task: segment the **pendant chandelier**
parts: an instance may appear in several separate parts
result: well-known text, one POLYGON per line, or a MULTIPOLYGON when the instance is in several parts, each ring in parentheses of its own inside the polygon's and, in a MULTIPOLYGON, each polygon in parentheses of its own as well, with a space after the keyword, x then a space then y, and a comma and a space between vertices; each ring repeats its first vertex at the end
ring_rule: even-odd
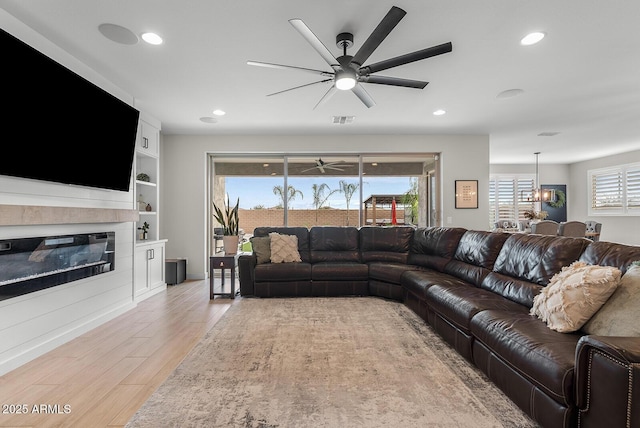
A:
POLYGON ((539 178, 538 159, 540 152, 535 152, 536 159, 535 164, 535 182, 531 194, 527 197, 527 201, 534 202, 554 202, 556 198, 555 189, 542 189, 540 183, 539 178))

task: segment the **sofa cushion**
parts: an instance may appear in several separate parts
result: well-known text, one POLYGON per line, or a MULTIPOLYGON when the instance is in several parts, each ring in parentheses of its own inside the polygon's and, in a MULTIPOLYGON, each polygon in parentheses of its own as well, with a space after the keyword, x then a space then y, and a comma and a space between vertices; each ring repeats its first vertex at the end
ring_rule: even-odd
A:
POLYGON ((369 270, 369 279, 376 280, 400 285, 401 276, 408 271, 421 269, 414 265, 409 265, 400 263, 380 262, 368 262, 369 270))
POLYGON ((531 313, 547 323, 548 327, 559 332, 573 332, 581 328, 587 320, 593 316, 614 292, 620 281, 620 270, 614 267, 605 267, 589 265, 583 262, 574 262, 552 278, 548 286, 543 289, 540 294, 535 297, 531 313))
POLYGON ((311 278, 311 264, 302 262, 298 263, 269 263, 257 265, 254 270, 254 280, 256 283, 261 282, 271 282, 280 281, 284 282, 297 281, 309 281, 311 278))
POLYGON ((533 299, 540 291, 542 287, 547 285, 552 276, 560 271, 564 266, 568 266, 578 259, 590 242, 582 238, 559 237, 530 234, 512 234, 505 242, 496 260, 493 271, 486 276, 480 286, 485 289, 492 291, 518 303, 529 307, 533 306, 533 299))
POLYGON ((466 285, 458 283, 441 283, 435 284, 425 290, 425 296, 427 304, 434 312, 439 314, 468 335, 470 334, 470 322, 474 315, 484 310, 493 309, 507 310, 513 312, 527 314, 528 308, 489 291, 475 287, 469 284, 466 285))
POLYGON ((609 299, 583 327, 582 330, 587 334, 607 336, 617 336, 640 337, 640 323, 638 323, 638 316, 640 305, 640 265, 634 265, 628 269, 622 277, 619 285, 609 299))
POLYGON ((493 268, 498 255, 504 243, 509 236, 508 234, 487 232, 485 231, 466 231, 460 240, 453 259, 444 267, 446 272, 463 279, 471 284, 478 286, 482 283, 483 279, 490 273, 493 268))
POLYGON ((453 257, 455 253, 459 242, 466 229, 461 228, 431 227, 429 228, 419 228, 415 230, 408 259, 408 263, 437 270, 442 272, 447 264, 453 257))
POLYGON ((399 227, 362 227, 360 230, 360 249, 362 253, 362 261, 366 263, 375 261, 399 263, 406 263, 414 231, 414 228, 407 226, 399 227))
POLYGON ((322 262, 312 264, 311 273, 312 280, 317 281, 335 280, 336 281, 350 281, 357 280, 368 281, 368 266, 365 264, 349 262, 322 262))
POLYGON ((473 336, 506 364, 558 402, 566 406, 574 406, 574 370, 576 345, 582 334, 574 333, 559 333, 548 328, 541 320, 526 313, 500 310, 486 310, 478 313, 471 320, 470 326, 473 336))
POLYGON ((610 266, 618 267, 624 275, 631 263, 640 259, 640 246, 631 246, 602 241, 597 241, 590 244, 582 254, 579 260, 591 265, 610 266))
POLYGON ((359 232, 357 228, 353 227, 343 227, 323 226, 321 227, 312 227, 309 233, 310 241, 310 251, 312 263, 325 262, 360 262, 359 239, 359 232))
POLYGON ((269 234, 270 240, 271 255, 270 257, 271 263, 279 263, 302 262, 300 254, 298 250, 298 240, 296 235, 283 235, 274 232, 269 234))
POLYGON ((256 257, 256 263, 258 264, 269 263, 271 258, 270 237, 255 237, 251 237, 250 241, 252 245, 252 249, 253 253, 256 257))
POLYGON ((435 284, 441 284, 459 286, 466 286, 468 285, 464 280, 448 274, 425 268, 408 271, 402 274, 400 284, 407 290, 423 300, 425 299, 426 291, 427 289, 435 284))

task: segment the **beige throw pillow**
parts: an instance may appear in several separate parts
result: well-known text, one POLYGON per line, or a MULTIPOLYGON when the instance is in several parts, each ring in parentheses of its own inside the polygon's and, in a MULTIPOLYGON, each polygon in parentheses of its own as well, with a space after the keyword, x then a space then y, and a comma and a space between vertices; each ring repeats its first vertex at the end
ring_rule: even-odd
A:
POLYGON ((640 337, 640 265, 632 265, 623 276, 619 285, 613 294, 597 313, 585 324, 582 330, 588 334, 610 336, 621 336, 640 337))
POLYGON ((271 263, 296 262, 302 262, 298 249, 298 238, 294 235, 287 235, 275 233, 270 233, 271 255, 271 263))
POLYGON ((614 292, 620 281, 621 275, 620 270, 614 267, 591 265, 581 262, 574 262, 570 267, 565 267, 551 279, 549 283, 534 299, 530 314, 537 316, 545 322, 550 329, 560 332, 571 332, 579 330, 600 308, 614 292))

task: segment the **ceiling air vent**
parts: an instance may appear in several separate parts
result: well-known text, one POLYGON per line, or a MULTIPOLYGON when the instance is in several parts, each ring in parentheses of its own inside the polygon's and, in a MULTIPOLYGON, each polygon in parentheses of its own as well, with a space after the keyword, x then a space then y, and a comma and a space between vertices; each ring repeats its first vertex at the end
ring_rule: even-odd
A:
POLYGON ((354 121, 355 117, 356 116, 333 116, 332 119, 332 123, 334 124, 338 124, 342 125, 346 124, 350 124, 354 121))

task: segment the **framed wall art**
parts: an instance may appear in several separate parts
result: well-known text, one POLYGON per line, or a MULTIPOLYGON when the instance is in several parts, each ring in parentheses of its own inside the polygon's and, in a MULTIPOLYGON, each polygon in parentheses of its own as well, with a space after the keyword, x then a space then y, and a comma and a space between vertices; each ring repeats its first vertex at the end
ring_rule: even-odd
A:
POLYGON ((478 209, 478 180, 455 180, 455 209, 478 209))

